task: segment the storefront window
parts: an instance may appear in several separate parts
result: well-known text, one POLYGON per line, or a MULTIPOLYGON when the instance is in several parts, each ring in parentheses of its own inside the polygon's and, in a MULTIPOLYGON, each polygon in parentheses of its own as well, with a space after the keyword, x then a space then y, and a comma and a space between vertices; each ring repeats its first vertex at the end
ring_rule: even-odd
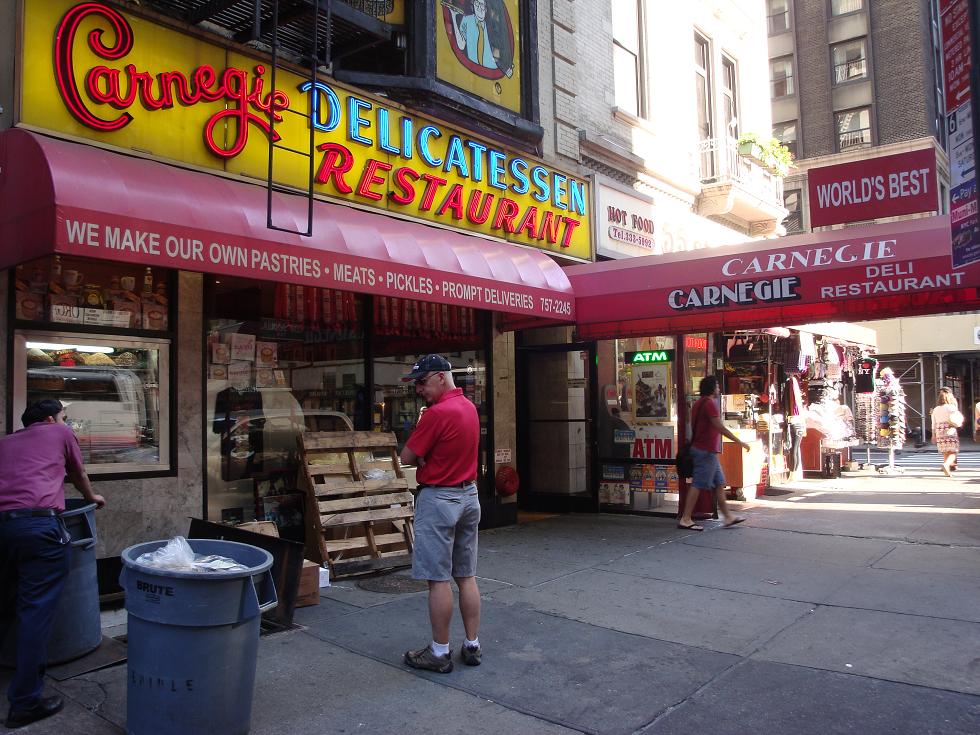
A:
MULTIPOLYGON (((417 422, 422 405, 411 384, 400 381, 420 355, 432 352, 444 353, 453 364, 456 384, 479 407, 486 440, 486 372, 484 315, 471 309, 384 297, 369 297, 344 291, 221 277, 206 281, 207 415, 207 502, 209 519, 230 524, 254 520, 274 520, 282 538, 304 541, 304 487, 297 440, 304 431, 366 430, 395 433, 400 451, 417 422)), ((481 466, 486 466, 486 449, 481 447, 481 466)), ((412 468, 405 470, 411 483, 412 468)))
MULTIPOLYGON (((442 354, 450 361, 455 384, 478 409, 481 425, 480 460, 481 474, 487 465, 486 450, 488 412, 484 314, 473 309, 388 298, 378 298, 374 300, 376 310, 373 350, 375 356, 373 365, 374 385, 371 422, 373 430, 395 433, 401 451, 417 423, 424 401, 417 395, 413 384, 401 381, 418 358, 429 353, 442 354)), ((408 476, 412 477, 413 469, 407 467, 408 476)))
POLYGON ((169 339, 163 339, 170 327, 172 271, 133 264, 115 263, 56 255, 30 261, 14 268, 12 283, 15 333, 12 407, 14 428, 19 428, 19 418, 27 403, 51 397, 65 404, 69 422, 78 437, 88 472, 93 475, 141 472, 167 472, 171 470, 169 406, 169 339))
POLYGON ((207 390, 207 490, 209 519, 227 523, 266 519, 276 521, 281 537, 303 541, 303 486, 300 478, 297 437, 305 430, 329 430, 366 429, 364 352, 364 298, 349 292, 222 277, 208 280, 206 290, 207 390))
POLYGON ((124 472, 165 471, 170 470, 169 413, 169 341, 94 334, 79 335, 67 332, 38 332, 16 331, 14 342, 14 424, 20 429, 19 418, 27 404, 51 397, 64 403, 68 423, 78 438, 87 471, 93 475, 124 472))
POLYGON ((673 462, 676 451, 677 398, 676 393, 676 338, 663 336, 600 342, 598 363, 601 404, 597 413, 600 470, 599 499, 602 505, 638 510, 669 512, 676 507, 677 477, 673 462))
POLYGON ((169 323, 170 272, 152 267, 57 256, 51 256, 16 266, 14 281, 15 320, 40 323, 46 326, 60 325, 156 331, 167 331, 169 323))

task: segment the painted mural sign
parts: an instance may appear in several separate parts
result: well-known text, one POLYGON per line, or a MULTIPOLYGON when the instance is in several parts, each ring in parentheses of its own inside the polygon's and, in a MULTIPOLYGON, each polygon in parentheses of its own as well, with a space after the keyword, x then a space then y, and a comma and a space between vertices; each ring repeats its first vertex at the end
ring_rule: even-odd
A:
MULTIPOLYGON (((268 172, 270 141, 276 144, 272 169, 275 182, 305 192, 310 180, 310 159, 283 150, 308 150, 313 132, 314 193, 469 232, 476 232, 586 261, 591 257, 590 183, 468 133, 330 80, 311 81, 280 68, 273 90, 271 72, 264 63, 99 2, 74 3, 67 0, 26 0, 23 42, 21 121, 28 125, 189 164, 265 180, 268 172)), ((505 17, 516 18, 517 2, 504 2, 505 17)), ((508 82, 516 71, 498 70, 508 82)), ((461 16, 454 27, 469 27, 461 16)))
POLYGON ((439 79, 515 112, 521 111, 520 24, 520 9, 518 0, 440 0, 435 17, 437 72, 439 79))

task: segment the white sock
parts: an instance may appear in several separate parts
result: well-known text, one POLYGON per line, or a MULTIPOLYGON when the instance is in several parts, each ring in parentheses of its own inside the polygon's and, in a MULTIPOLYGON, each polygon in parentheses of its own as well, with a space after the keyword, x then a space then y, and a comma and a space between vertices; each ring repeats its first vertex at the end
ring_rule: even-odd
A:
POLYGON ((471 649, 479 648, 480 645, 478 637, 471 641, 464 638, 464 646, 471 649))
POLYGON ((449 654, 449 644, 447 643, 442 644, 438 643, 433 640, 431 644, 431 648, 434 654, 438 656, 443 656, 449 654))

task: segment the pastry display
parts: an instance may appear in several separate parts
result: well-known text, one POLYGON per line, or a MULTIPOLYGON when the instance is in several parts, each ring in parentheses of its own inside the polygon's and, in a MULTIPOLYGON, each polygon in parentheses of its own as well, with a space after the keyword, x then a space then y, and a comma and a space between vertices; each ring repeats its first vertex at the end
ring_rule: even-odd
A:
POLYGON ((27 359, 30 364, 41 364, 50 365, 54 363, 53 358, 43 351, 37 348, 29 348, 26 352, 27 359))

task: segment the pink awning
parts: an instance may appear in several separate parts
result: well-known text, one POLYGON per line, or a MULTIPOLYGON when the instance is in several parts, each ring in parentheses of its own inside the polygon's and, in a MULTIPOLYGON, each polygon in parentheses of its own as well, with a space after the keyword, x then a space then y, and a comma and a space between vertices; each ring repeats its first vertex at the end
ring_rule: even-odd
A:
MULTIPOLYGON (((312 238, 267 228, 267 188, 15 129, 0 134, 0 269, 53 253, 324 287, 444 303, 566 321, 575 316, 571 286, 561 267, 544 252, 403 220, 342 205, 315 201, 312 238)), ((308 201, 302 196, 274 194, 274 224, 298 230, 306 229, 308 201)))
POLYGON ((780 325, 866 320, 980 308, 980 275, 976 269, 953 269, 949 217, 932 217, 886 224, 815 233, 704 250, 578 265, 564 269, 576 293, 578 336, 584 339, 758 328, 780 325))

